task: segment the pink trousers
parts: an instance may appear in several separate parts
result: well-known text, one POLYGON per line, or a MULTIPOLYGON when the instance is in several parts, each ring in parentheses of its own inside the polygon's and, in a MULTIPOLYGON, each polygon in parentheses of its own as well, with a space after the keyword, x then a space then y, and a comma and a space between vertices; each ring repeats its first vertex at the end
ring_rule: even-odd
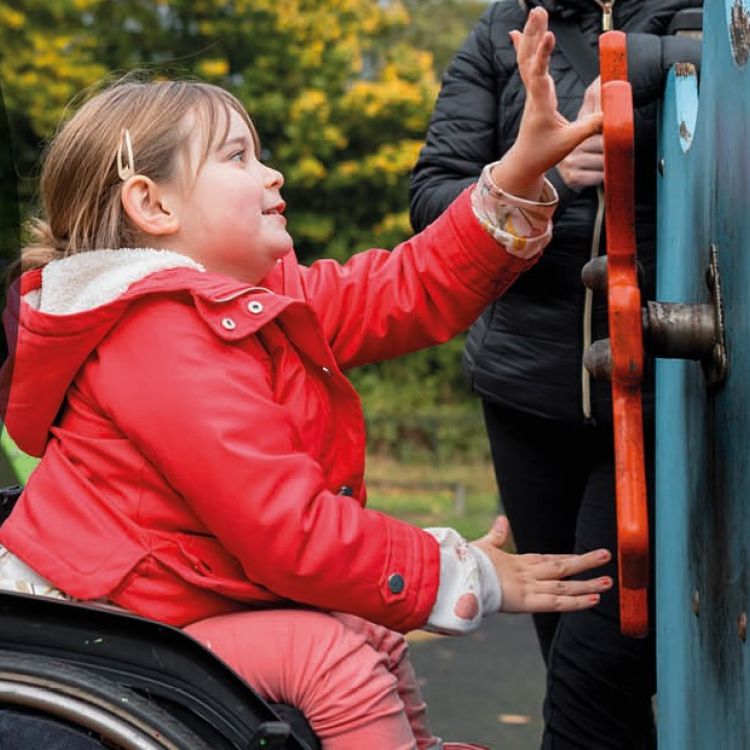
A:
POLYGON ((245 612, 215 617, 191 624, 184 630, 209 648, 251 684, 266 700, 290 704, 301 710, 320 739, 324 750, 424 750, 442 747, 440 740, 430 733, 426 719, 426 709, 408 654, 408 647, 402 635, 354 616, 305 610, 273 610, 245 612))

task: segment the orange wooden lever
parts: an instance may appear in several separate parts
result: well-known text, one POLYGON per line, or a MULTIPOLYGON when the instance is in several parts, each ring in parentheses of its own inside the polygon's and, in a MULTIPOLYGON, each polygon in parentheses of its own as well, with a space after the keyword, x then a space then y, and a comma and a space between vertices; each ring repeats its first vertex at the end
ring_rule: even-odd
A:
POLYGON ((626 636, 644 636, 648 629, 647 591, 649 576, 649 539, 644 456, 641 384, 643 372, 643 353, 640 291, 637 283, 634 199, 634 123, 631 87, 627 80, 626 36, 621 32, 607 32, 600 37, 600 65, 602 84, 606 228, 607 236, 609 329, 612 357, 612 384, 616 485, 621 629, 626 636))

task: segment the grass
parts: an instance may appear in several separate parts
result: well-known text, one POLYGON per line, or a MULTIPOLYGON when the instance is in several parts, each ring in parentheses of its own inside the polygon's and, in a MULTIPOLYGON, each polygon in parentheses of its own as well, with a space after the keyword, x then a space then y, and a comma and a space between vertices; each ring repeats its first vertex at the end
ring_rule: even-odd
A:
POLYGON ((0 448, 5 454, 12 468, 18 482, 24 484, 35 467, 38 463, 38 459, 29 456, 21 451, 15 444, 8 434, 6 430, 2 429, 0 436, 0 448))
POLYGON ((485 534, 498 512, 498 494, 491 463, 465 464, 405 464, 374 456, 369 456, 366 477, 368 484, 368 507, 380 510, 421 527, 438 526, 451 526, 468 539, 475 539, 485 534), (455 506, 455 492, 453 488, 457 483, 463 485, 466 495, 464 512, 457 512, 455 506))

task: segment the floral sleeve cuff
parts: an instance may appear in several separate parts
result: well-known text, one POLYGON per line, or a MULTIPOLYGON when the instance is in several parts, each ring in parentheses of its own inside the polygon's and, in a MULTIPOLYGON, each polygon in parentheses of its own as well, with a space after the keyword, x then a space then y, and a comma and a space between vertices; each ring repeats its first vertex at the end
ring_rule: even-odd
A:
POLYGON ((472 193, 472 207, 475 215, 485 230, 512 255, 525 259, 531 258, 540 253, 550 240, 552 232, 551 218, 558 203, 558 195, 553 185, 545 179, 540 202, 530 201, 516 197, 502 190, 492 179, 491 171, 497 162, 485 166, 472 193))
POLYGON ((440 544, 440 581, 436 600, 424 629, 434 632, 451 635, 467 634, 478 628, 483 616, 497 612, 501 604, 501 590, 493 564, 482 550, 470 544, 454 530, 449 528, 427 528, 426 532, 432 535, 440 544))

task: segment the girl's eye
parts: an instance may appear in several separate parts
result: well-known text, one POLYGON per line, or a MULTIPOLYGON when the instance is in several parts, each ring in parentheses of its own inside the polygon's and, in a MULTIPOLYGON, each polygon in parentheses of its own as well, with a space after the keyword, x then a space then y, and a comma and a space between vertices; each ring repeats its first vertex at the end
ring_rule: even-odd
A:
POLYGON ((242 149, 235 152, 230 156, 230 160, 244 162, 245 159, 246 149, 242 149))

